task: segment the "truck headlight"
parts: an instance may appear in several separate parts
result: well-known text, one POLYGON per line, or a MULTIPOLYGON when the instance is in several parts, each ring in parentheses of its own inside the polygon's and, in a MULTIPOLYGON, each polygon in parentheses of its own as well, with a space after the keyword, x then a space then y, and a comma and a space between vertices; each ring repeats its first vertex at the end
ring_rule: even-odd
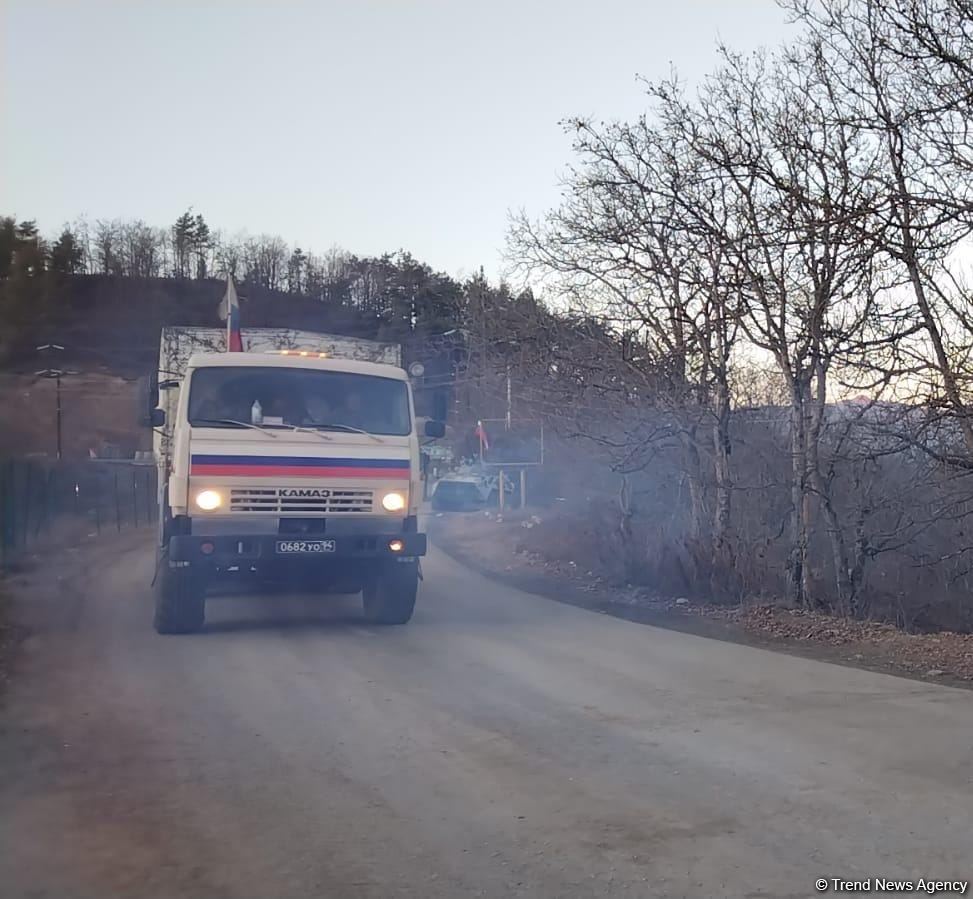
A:
POLYGON ((219 508, 223 502, 223 498, 220 493, 214 490, 203 490, 196 495, 195 499, 195 503, 198 508, 204 511, 213 511, 219 508))
POLYGON ((382 498, 382 505, 385 510, 391 512, 395 512, 402 511, 406 505, 406 499, 402 492, 391 492, 386 494, 382 498))

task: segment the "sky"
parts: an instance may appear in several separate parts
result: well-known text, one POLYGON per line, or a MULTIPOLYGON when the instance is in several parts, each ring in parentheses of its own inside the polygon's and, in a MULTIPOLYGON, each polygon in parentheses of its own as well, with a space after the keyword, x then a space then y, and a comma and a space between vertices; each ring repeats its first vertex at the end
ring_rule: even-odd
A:
POLYGON ((0 0, 0 213, 35 219, 46 234, 79 217, 142 219, 151 225, 169 225, 189 207, 225 232, 276 233, 307 251, 339 246, 361 256, 406 249, 438 270, 463 277, 483 267, 492 279, 504 271, 503 251, 509 212, 522 209, 536 217, 558 203, 558 178, 571 161, 570 139, 558 123, 570 115, 605 120, 636 118, 647 106, 636 76, 657 79, 675 70, 692 85, 715 66, 718 40, 743 51, 778 44, 795 32, 773 0, 344 0, 193 0, 0 0))

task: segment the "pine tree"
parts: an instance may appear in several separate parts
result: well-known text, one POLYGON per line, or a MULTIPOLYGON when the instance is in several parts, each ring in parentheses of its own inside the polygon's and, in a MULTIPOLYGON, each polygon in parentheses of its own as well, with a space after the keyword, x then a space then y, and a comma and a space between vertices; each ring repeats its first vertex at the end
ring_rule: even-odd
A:
POLYGON ((16 219, 12 217, 0 217, 0 280, 8 277, 12 270, 14 254, 17 242, 16 233, 16 219))
POLYGON ((209 252, 213 246, 213 238, 209 228, 201 215, 197 214, 193 224, 193 245, 196 261, 196 278, 200 280, 205 279, 208 275, 208 266, 209 252))
POLYGON ((60 274, 75 274, 83 271, 84 265, 83 253, 80 244, 71 229, 65 226, 60 236, 54 244, 50 254, 50 265, 52 270, 60 274))
POLYGON ((17 225, 15 230, 14 271, 29 277, 35 277, 45 271, 47 259, 47 245, 40 237, 36 222, 32 220, 26 220, 17 225))
POLYGON ((287 269, 287 289, 289 293, 296 294, 302 294, 305 284, 305 275, 308 259, 300 247, 296 247, 293 252, 288 262, 287 269))
POLYGON ((191 262, 196 246, 196 238, 197 219, 193 217, 191 208, 178 218, 172 230, 173 238, 173 248, 174 276, 178 278, 188 278, 190 274, 191 262))

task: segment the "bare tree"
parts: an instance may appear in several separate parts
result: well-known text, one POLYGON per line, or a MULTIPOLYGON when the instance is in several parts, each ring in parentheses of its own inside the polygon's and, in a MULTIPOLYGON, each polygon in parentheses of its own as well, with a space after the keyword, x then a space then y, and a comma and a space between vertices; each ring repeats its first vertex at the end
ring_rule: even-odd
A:
POLYGON ((215 257, 214 262, 214 272, 221 277, 231 276, 238 278, 243 268, 244 249, 243 244, 243 237, 239 236, 230 237, 218 231, 214 236, 215 257))
POLYGON ((149 278, 160 276, 162 269, 162 258, 158 231, 148 226, 142 220, 117 224, 118 255, 121 267, 125 274, 131 277, 149 278))
POLYGON ((95 264, 98 271, 103 274, 121 274, 120 251, 118 239, 118 231, 119 223, 115 221, 99 220, 95 223, 93 241, 95 264))
POLYGON ((809 545, 816 499, 824 513, 832 548, 839 598, 846 604, 854 603, 845 538, 830 486, 821 473, 820 446, 832 371, 865 351, 877 310, 875 262, 859 236, 876 212, 868 175, 875 164, 870 149, 838 113, 840 87, 821 64, 820 46, 814 40, 774 55, 746 59, 724 50, 724 66, 707 81, 696 111, 664 84, 657 89, 669 128, 680 129, 692 151, 702 157, 725 188, 732 214, 719 223, 696 217, 724 243, 747 307, 741 322, 750 344, 774 358, 790 398, 791 544, 789 583, 792 600, 806 605, 813 602, 809 545))
POLYGON ((262 235, 257 238, 249 238, 244 241, 242 257, 244 278, 247 282, 272 290, 283 290, 285 283, 286 264, 288 256, 288 246, 280 236, 262 235))
POLYGON ((969 70, 961 54, 970 50, 970 8, 963 0, 895 0, 888 4, 834 0, 792 0, 788 5, 810 31, 821 50, 819 56, 831 82, 846 86, 840 97, 843 118, 872 144, 882 164, 868 175, 878 197, 881 217, 863 237, 904 270, 927 339, 938 386, 960 429, 967 457, 973 456, 973 424, 946 317, 950 304, 948 260, 951 252, 973 232, 973 182, 969 177, 969 70))
MULTIPOLYGON (((586 380, 603 392, 617 389, 623 397, 640 380, 651 383, 652 432, 666 440, 677 434, 683 449, 692 510, 692 537, 713 533, 717 555, 731 555, 726 537, 731 523, 729 363, 737 331, 737 295, 727 285, 726 256, 721 245, 684 213, 685 205, 705 206, 717 217, 718 198, 713 197, 684 142, 676 148, 677 134, 657 132, 643 119, 633 125, 596 126, 581 119, 569 123, 581 161, 565 182, 567 201, 545 221, 535 225, 523 216, 515 220, 511 238, 512 252, 524 271, 552 275, 555 289, 580 312, 604 321, 616 335, 625 335, 626 356, 620 369, 604 352, 594 357, 606 370, 586 373, 586 380), (711 519, 706 496, 708 482, 715 480, 715 511, 711 519), (669 427, 658 429, 658 412, 665 408, 669 427)), ((621 464, 629 467, 636 459, 623 452, 621 464)), ((643 457, 651 457, 652 447, 642 442, 643 457)), ((602 419, 591 419, 588 426, 604 427, 602 419)), ((639 426, 630 429, 644 437, 639 426)))
MULTIPOLYGON (((836 390, 882 391, 899 372, 902 348, 916 335, 917 323, 894 298, 895 277, 875 247, 887 245, 888 220, 881 176, 885 159, 882 149, 848 112, 847 88, 828 58, 829 48, 814 34, 808 39, 775 55, 745 59, 725 50, 723 67, 705 84, 696 101, 687 101, 674 81, 650 86, 655 118, 630 125, 593 126, 585 121, 572 122, 581 161, 566 181, 566 202, 539 225, 521 216, 514 222, 511 243, 516 260, 528 271, 546 273, 560 297, 617 333, 634 335, 641 349, 640 370, 650 374, 651 402, 640 396, 639 415, 664 405, 685 446, 684 469, 693 485, 694 534, 702 534, 703 482, 711 477, 715 487, 714 544, 719 548, 731 526, 735 486, 731 467, 733 371, 740 354, 773 359, 786 392, 789 409, 790 509, 789 593, 796 603, 814 604, 812 538, 819 515, 824 521, 835 593, 842 609, 856 613, 865 561, 862 510, 840 496, 835 475, 845 456, 861 457, 835 429, 827 411, 836 390), (703 416, 713 419, 710 439, 700 440, 703 416)), ((631 389, 615 368, 605 373, 585 372, 582 382, 617 388, 622 396, 631 389)), ((606 429, 604 414, 593 427, 606 429)))

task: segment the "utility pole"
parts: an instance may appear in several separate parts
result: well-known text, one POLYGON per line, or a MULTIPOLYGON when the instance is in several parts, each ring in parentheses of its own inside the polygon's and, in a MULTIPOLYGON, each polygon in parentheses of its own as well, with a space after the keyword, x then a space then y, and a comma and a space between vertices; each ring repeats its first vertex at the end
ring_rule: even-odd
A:
POLYGON ((508 363, 506 367, 506 429, 508 432, 511 428, 512 406, 512 395, 510 371, 510 364, 508 363))
MULTIPOLYGON (((61 381, 64 376, 78 374, 78 372, 65 370, 58 368, 48 368, 35 372, 36 376, 55 380, 56 386, 56 458, 59 462, 62 458, 62 410, 61 381)), ((64 350, 63 346, 51 343, 36 347, 38 352, 47 353, 54 351, 60 352, 64 350)))

